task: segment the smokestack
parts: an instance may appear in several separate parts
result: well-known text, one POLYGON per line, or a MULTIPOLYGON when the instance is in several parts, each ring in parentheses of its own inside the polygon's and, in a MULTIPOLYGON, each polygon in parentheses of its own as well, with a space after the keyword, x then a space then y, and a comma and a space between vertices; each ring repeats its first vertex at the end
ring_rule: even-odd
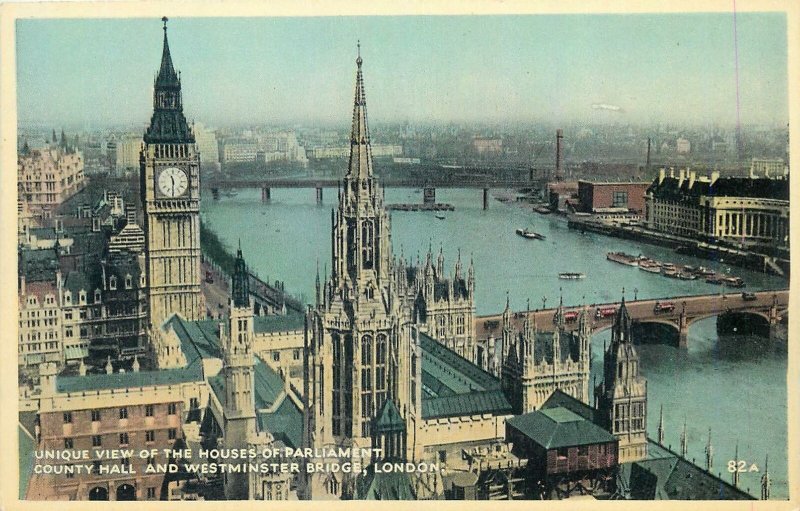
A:
POLYGON ((662 167, 659 171, 659 184, 660 184, 664 181, 665 177, 665 169, 662 167))
POLYGON ((650 171, 651 163, 651 139, 652 138, 648 137, 647 142, 646 164, 646 170, 650 171))
POLYGON ((563 129, 557 129, 556 134, 556 181, 563 181, 562 164, 562 149, 563 129))

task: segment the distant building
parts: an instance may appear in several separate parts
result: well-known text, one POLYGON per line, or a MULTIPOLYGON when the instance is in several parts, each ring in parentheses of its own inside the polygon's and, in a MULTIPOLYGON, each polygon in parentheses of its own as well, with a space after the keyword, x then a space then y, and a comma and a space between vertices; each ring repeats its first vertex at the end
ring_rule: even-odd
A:
POLYGON ((690 141, 686 139, 681 137, 676 140, 676 152, 679 154, 687 154, 691 152, 691 145, 690 141))
POLYGON ((697 177, 694 171, 680 170, 677 178, 672 171, 668 177, 662 168, 659 175, 646 191, 646 216, 648 228, 684 236, 727 241, 742 244, 772 244, 779 247, 789 247, 789 179, 751 178, 731 177, 721 179, 716 171, 709 177, 697 177))
POLYGON ((503 143, 502 139, 481 137, 474 137, 472 141, 472 149, 479 155, 499 155, 503 150, 503 143))
POLYGON ((64 359, 63 344, 62 313, 60 295, 60 278, 58 284, 44 281, 26 283, 24 276, 20 278, 19 293, 19 323, 18 366, 35 366, 44 362, 51 362, 61 365, 64 359))
POLYGON ((193 126, 193 131, 195 136, 196 142, 200 156, 200 163, 205 169, 218 170, 220 161, 219 144, 217 139, 216 132, 208 129, 202 123, 196 122, 193 126))
POLYGON ((84 164, 82 154, 67 144, 62 133, 62 143, 39 150, 29 150, 24 147, 18 156, 18 192, 20 200, 25 203, 25 208, 32 214, 47 217, 54 209, 83 188, 84 184, 84 164))
POLYGON ((141 137, 125 136, 116 142, 116 162, 115 166, 117 172, 124 175, 138 170, 142 141, 141 137))
POLYGON ((761 176, 768 178, 777 178, 786 177, 788 174, 788 167, 782 158, 771 159, 761 158, 753 158, 751 163, 750 174, 751 179, 761 176))
MULTIPOLYGON (((336 158, 347 158, 350 153, 350 146, 341 146, 339 147, 319 147, 309 150, 309 157, 317 159, 336 158)), ((396 157, 402 155, 403 149, 401 145, 372 144, 372 157, 396 157)))
POLYGON ((255 162, 259 148, 257 142, 253 140, 243 139, 227 139, 223 141, 223 163, 255 162))
POLYGON ((599 213, 613 209, 640 214, 644 213, 645 205, 645 194, 650 183, 646 182, 602 182, 578 180, 578 210, 587 213, 599 213))

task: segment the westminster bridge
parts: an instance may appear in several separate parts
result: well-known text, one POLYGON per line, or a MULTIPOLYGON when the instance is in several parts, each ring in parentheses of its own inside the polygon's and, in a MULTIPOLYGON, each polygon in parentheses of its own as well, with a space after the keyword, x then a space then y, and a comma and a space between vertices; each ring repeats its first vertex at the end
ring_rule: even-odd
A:
MULTIPOLYGON (((727 333, 761 333, 773 337, 777 326, 788 318, 789 289, 753 292, 727 292, 703 295, 693 295, 654 299, 624 301, 633 323, 640 331, 650 325, 663 325, 676 332, 679 347, 687 347, 689 327, 695 322, 711 317, 718 317, 718 329, 727 333)), ((574 307, 564 307, 563 312, 566 317, 565 328, 570 331, 578 328, 577 313, 584 309, 589 313, 593 334, 611 328, 615 314, 609 314, 610 309, 619 309, 620 302, 574 307)), ((525 316, 535 320, 537 331, 553 331, 557 328, 554 320, 557 309, 551 308, 516 312, 512 314, 512 329, 521 330, 525 316)), ((491 337, 502 338, 502 314, 475 317, 475 328, 477 341, 485 340, 491 337)))

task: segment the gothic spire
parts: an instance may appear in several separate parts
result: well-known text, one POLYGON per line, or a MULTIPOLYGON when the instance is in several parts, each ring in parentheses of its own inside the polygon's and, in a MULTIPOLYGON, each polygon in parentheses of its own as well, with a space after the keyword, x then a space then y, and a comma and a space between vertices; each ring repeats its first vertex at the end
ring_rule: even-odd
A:
POLYGON ((373 173, 367 116, 366 102, 362 70, 362 60, 360 52, 360 40, 358 46, 358 56, 356 60, 357 68, 354 104, 351 135, 351 152, 347 177, 362 179, 372 177, 373 173))
POLYGON ((150 125, 143 136, 146 143, 194 143, 194 137, 183 114, 180 78, 173 65, 167 37, 167 17, 162 18, 164 32, 162 56, 159 71, 154 83, 153 104, 154 109, 150 125))
POLYGON ((232 281, 232 299, 234 307, 250 307, 249 294, 249 278, 245 262, 243 256, 240 241, 239 243, 235 263, 232 281))
POLYGON ((156 85, 168 85, 179 86, 179 81, 178 76, 174 68, 172 61, 168 42, 167 31, 167 25, 168 17, 162 17, 164 35, 163 40, 162 59, 158 75, 156 81, 156 85))
POLYGON ((710 472, 713 466, 713 449, 711 437, 711 427, 708 430, 708 437, 707 444, 705 448, 706 462, 706 470, 710 472))

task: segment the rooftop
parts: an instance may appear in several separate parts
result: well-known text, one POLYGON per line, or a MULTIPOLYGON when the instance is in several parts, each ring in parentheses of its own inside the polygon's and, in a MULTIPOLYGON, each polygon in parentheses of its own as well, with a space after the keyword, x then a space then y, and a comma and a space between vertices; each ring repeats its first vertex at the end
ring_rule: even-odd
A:
POLYGON ((563 447, 616 442, 616 438, 607 431, 585 418, 564 407, 558 406, 513 417, 506 421, 508 426, 515 429, 537 444, 548 450, 563 447))

